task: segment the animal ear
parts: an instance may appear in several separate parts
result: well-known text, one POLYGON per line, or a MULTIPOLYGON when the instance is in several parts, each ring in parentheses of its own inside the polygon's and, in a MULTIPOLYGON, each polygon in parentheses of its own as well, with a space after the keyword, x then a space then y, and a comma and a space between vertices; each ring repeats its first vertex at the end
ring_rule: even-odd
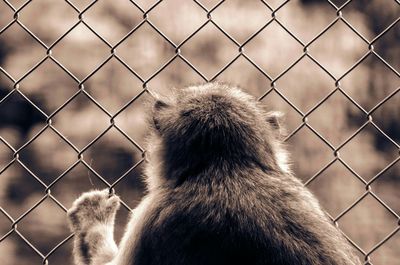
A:
POLYGON ((158 98, 157 100, 156 98, 153 104, 153 119, 154 127, 155 127, 157 131, 161 132, 162 128, 162 120, 165 115, 164 111, 171 106, 168 102, 162 99, 158 98))
POLYGON ((153 106, 153 111, 158 111, 162 110, 171 106, 174 101, 172 97, 171 96, 169 97, 163 95, 155 92, 152 92, 153 97, 151 97, 151 102, 153 106))
POLYGON ((274 129, 281 130, 282 125, 281 127, 282 120, 284 116, 284 115, 282 112, 278 111, 272 111, 267 113, 267 121, 274 129))
POLYGON ((158 99, 157 100, 156 99, 153 107, 155 111, 158 111, 163 109, 169 107, 169 104, 166 102, 162 100, 158 99))

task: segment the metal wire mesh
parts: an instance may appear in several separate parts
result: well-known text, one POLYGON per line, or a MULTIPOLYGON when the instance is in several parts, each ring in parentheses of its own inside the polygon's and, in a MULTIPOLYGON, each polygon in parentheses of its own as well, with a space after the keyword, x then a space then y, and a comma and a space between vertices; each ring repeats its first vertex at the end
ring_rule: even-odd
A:
MULTIPOLYGON (((130 1, 133 6, 142 13, 143 19, 115 44, 111 44, 85 21, 85 14, 99 2, 94 0, 82 10, 69 0, 64 1, 76 11, 77 22, 61 36, 49 45, 36 36, 19 18, 20 13, 34 1, 28 0, 18 8, 14 7, 9 1, 3 0, 14 14, 14 19, 0 30, 0 35, 13 25, 17 25, 30 35, 45 51, 43 57, 31 68, 18 79, 1 67, 0 71, 13 83, 13 87, 6 96, 0 99, 0 106, 13 95, 18 94, 45 117, 47 124, 19 148, 15 148, 4 138, 0 136, 0 141, 8 147, 13 154, 13 158, 0 171, 0 177, 13 163, 21 166, 42 186, 43 196, 29 209, 17 218, 13 218, 0 204, 0 212, 9 219, 10 225, 7 233, 0 238, 0 243, 12 235, 17 235, 41 258, 44 264, 49 264, 49 259, 58 249, 72 238, 72 234, 57 244, 47 254, 41 251, 20 232, 17 225, 36 208, 46 200, 53 200, 65 213, 67 209, 51 192, 53 186, 59 182, 78 165, 82 165, 112 190, 117 185, 133 170, 145 161, 145 149, 125 132, 115 121, 117 117, 138 100, 143 94, 152 95, 152 88, 148 83, 167 68, 173 62, 179 58, 203 80, 207 82, 215 80, 240 58, 245 59, 269 82, 270 86, 259 99, 262 100, 274 92, 296 112, 302 117, 302 123, 289 134, 286 140, 290 139, 299 132, 302 128, 306 127, 328 146, 334 157, 315 174, 306 181, 305 185, 309 185, 314 181, 335 162, 339 162, 357 179, 365 186, 365 192, 338 215, 331 219, 336 223, 369 195, 399 221, 399 215, 393 210, 371 189, 371 185, 400 160, 400 153, 394 160, 378 173, 367 181, 354 170, 340 155, 341 150, 368 126, 372 126, 389 141, 399 151, 400 145, 383 131, 374 120, 374 112, 399 92, 400 88, 396 89, 368 111, 366 110, 342 88, 341 81, 362 63, 368 56, 373 56, 383 63, 392 72, 399 78, 399 72, 382 57, 374 48, 374 44, 400 22, 400 16, 370 41, 360 33, 342 14, 342 10, 353 1, 349 0, 338 6, 328 0, 330 7, 336 11, 336 16, 331 23, 309 41, 305 43, 282 23, 277 15, 291 1, 287 0, 276 7, 272 7, 267 1, 261 0, 265 8, 271 12, 271 16, 265 24, 244 41, 239 42, 213 19, 213 13, 226 1, 219 1, 212 8, 208 8, 199 1, 192 1, 203 10, 206 21, 179 43, 175 42, 152 22, 151 13, 155 11, 162 0, 156 2, 146 9, 134 1, 130 1), (342 22, 355 34, 360 38, 368 49, 359 60, 340 76, 336 76, 314 57, 310 51, 310 46, 338 22, 342 22), (27 96, 20 88, 20 83, 35 71, 41 65, 47 61, 51 61, 58 65, 75 83, 79 89, 69 99, 50 114, 46 113, 27 96), (116 112, 112 113, 87 92, 84 84, 113 58, 115 59, 133 75, 141 81, 143 88, 139 94, 132 98, 116 112), (302 54, 289 66, 276 76, 272 77, 247 54, 245 49, 270 23, 276 23, 285 31, 303 48, 302 54), (109 119, 108 127, 83 148, 78 148, 53 125, 52 119, 79 95, 84 96, 101 110, 109 119), (83 159, 83 153, 92 146, 111 129, 115 129, 133 146, 141 152, 142 157, 139 161, 113 182, 108 181, 83 159), (106 45, 110 52, 107 58, 100 63, 93 71, 83 78, 78 78, 62 63, 53 56, 52 52, 57 45, 77 27, 83 25, 96 35, 98 39, 106 45), (42 181, 41 176, 34 173, 20 158, 20 153, 48 129, 52 131, 74 150, 76 154, 76 161, 49 184, 42 181), (286 97, 276 82, 283 77, 304 58, 310 59, 314 64, 325 72, 331 79, 333 89, 307 112, 303 112, 298 106, 286 97), (334 145, 322 135, 307 121, 310 115, 336 93, 343 95, 358 109, 363 113, 367 119, 355 132, 338 145, 334 145), (116 52, 117 48, 145 25, 149 26, 174 49, 174 55, 148 77, 144 77, 136 71, 116 52), (212 76, 208 77, 187 58, 182 51, 185 44, 189 41, 205 27, 210 25, 224 35, 236 48, 236 55, 212 76)), ((349 238, 354 247, 364 256, 364 264, 373 264, 369 257, 390 239, 396 235, 400 229, 400 223, 384 238, 370 249, 363 249, 349 238)), ((122 202, 127 209, 131 210, 127 204, 122 202)), ((400 6, 399 1, 394 2, 400 6)))

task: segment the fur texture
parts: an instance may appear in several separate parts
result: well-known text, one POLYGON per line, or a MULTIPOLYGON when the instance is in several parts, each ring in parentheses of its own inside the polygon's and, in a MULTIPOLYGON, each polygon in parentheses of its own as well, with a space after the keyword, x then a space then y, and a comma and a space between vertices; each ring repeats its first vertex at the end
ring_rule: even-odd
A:
POLYGON ((75 204, 69 215, 75 234, 75 254, 78 264, 147 265, 235 265, 241 264, 268 265, 353 265, 361 264, 338 229, 331 224, 314 197, 291 172, 288 165, 286 151, 282 148, 279 118, 276 113, 267 113, 254 98, 235 87, 218 83, 210 83, 198 86, 193 86, 178 90, 168 98, 157 100, 154 104, 151 124, 153 128, 149 141, 148 155, 149 161, 146 172, 149 193, 134 211, 117 253, 112 257, 114 251, 105 250, 111 243, 110 231, 104 231, 104 238, 88 235, 100 230, 89 227, 106 227, 112 229, 109 225, 115 214, 114 208, 109 211, 84 202, 95 193, 84 194, 75 204), (102 217, 107 212, 111 218, 102 217))

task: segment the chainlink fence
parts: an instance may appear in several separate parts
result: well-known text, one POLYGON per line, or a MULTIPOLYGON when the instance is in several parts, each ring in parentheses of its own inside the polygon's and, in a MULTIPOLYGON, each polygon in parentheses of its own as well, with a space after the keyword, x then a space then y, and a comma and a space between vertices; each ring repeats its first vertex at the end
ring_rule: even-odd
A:
MULTIPOLYGON (((358 208, 365 200, 369 200, 371 204, 375 205, 371 214, 360 213, 350 227, 353 231, 364 225, 366 219, 374 219, 374 213, 378 207, 385 221, 380 226, 385 226, 388 222, 392 225, 378 235, 372 231, 368 231, 360 238, 373 238, 372 243, 366 247, 360 240, 356 240, 349 230, 343 229, 352 245, 356 248, 358 253, 365 264, 398 264, 400 257, 398 250, 400 222, 398 200, 384 198, 385 191, 378 194, 373 187, 388 171, 395 180, 385 185, 397 187, 399 180, 395 181, 399 174, 400 146, 396 127, 398 126, 399 116, 394 116, 395 121, 391 131, 377 122, 385 116, 380 115, 378 121, 375 114, 385 106, 391 104, 393 112, 384 115, 398 115, 398 100, 393 103, 387 103, 399 96, 400 84, 400 75, 398 71, 400 54, 398 51, 384 56, 376 49, 376 45, 389 34, 397 34, 393 46, 398 45, 399 37, 400 1, 388 1, 396 11, 387 23, 372 37, 366 36, 365 29, 361 24, 349 20, 347 16, 348 8, 354 1, 304 1, 304 5, 317 5, 324 2, 324 9, 310 9, 310 12, 333 12, 333 16, 329 19, 329 23, 323 25, 305 41, 301 32, 296 32, 279 15, 289 9, 295 17, 299 7, 289 7, 294 1, 257 1, 258 8, 269 15, 262 19, 262 24, 256 26, 254 30, 245 37, 235 37, 235 32, 225 29, 225 24, 214 18, 214 14, 218 13, 230 1, 189 1, 193 8, 197 8, 202 20, 181 39, 173 37, 174 33, 167 29, 163 29, 162 24, 154 22, 157 13, 169 12, 174 16, 182 15, 171 8, 161 10, 161 6, 167 1, 157 1, 153 3, 139 3, 139 1, 126 1, 125 6, 129 5, 140 18, 132 25, 125 21, 128 31, 112 41, 105 37, 106 33, 98 27, 94 27, 87 19, 87 14, 100 5, 102 1, 94 1, 82 3, 75 1, 65 0, 50 4, 54 9, 43 9, 41 13, 52 12, 60 5, 67 5, 75 21, 65 29, 62 34, 53 39, 41 36, 32 29, 30 24, 22 19, 25 11, 37 1, 18 1, 4 0, 0 8, 3 12, 2 14, 10 13, 10 19, 0 25, 0 36, 8 34, 5 40, 0 40, 0 45, 4 45, 1 50, 5 50, 3 57, 7 57, 7 41, 16 46, 21 43, 13 43, 13 37, 18 30, 30 36, 31 41, 25 54, 29 54, 29 47, 37 46, 41 53, 39 57, 32 61, 28 69, 18 71, 7 69, 7 64, 0 61, 0 69, 3 91, 5 91, 0 99, 0 112, 3 117, 0 126, 4 127, 13 122, 11 118, 7 119, 8 112, 17 111, 19 116, 10 116, 14 119, 23 120, 27 123, 38 116, 42 125, 21 137, 23 139, 21 144, 16 144, 9 132, 0 131, 0 142, 2 146, 1 152, 8 154, 0 157, 1 162, 0 177, 6 179, 11 169, 17 166, 21 172, 27 175, 37 188, 34 196, 28 201, 20 200, 21 205, 22 212, 10 210, 12 204, 8 204, 6 198, 24 197, 29 194, 14 194, 9 187, 13 186, 12 173, 6 182, 0 182, 0 189, 3 193, 0 208, 1 229, 0 240, 0 259, 2 264, 22 264, 22 256, 32 257, 32 265, 34 260, 40 260, 44 264, 56 264, 60 262, 52 261, 52 257, 60 253, 65 256, 71 251, 72 234, 66 234, 67 229, 64 224, 64 234, 51 241, 46 239, 46 235, 34 232, 25 233, 22 227, 29 223, 29 217, 38 208, 52 204, 51 210, 56 212, 63 217, 74 198, 70 195, 68 200, 60 200, 63 198, 62 192, 54 192, 55 188, 61 189, 69 175, 78 167, 83 167, 84 174, 70 181, 70 187, 63 190, 74 189, 75 184, 87 179, 92 183, 96 181, 112 190, 124 186, 124 181, 129 178, 138 178, 138 173, 131 175, 136 171, 140 172, 140 168, 145 161, 145 150, 139 136, 132 134, 130 130, 141 130, 142 123, 135 124, 135 121, 128 120, 132 129, 122 126, 118 119, 131 108, 143 108, 142 98, 158 93, 157 85, 152 85, 152 81, 160 76, 177 61, 194 75, 196 81, 207 82, 215 80, 225 80, 224 73, 230 71, 238 61, 245 63, 263 84, 262 89, 254 93, 261 101, 268 100, 279 100, 284 111, 289 110, 298 118, 299 122, 293 126, 289 126, 289 132, 286 140, 294 149, 298 147, 300 155, 306 148, 299 143, 303 139, 301 134, 298 140, 294 140, 300 133, 306 130, 309 138, 319 142, 317 148, 327 150, 329 159, 314 166, 316 170, 311 174, 307 172, 301 175, 306 185, 312 189, 314 182, 318 191, 316 195, 329 203, 333 199, 325 198, 322 194, 330 188, 329 181, 319 187, 318 180, 323 178, 323 175, 335 166, 341 167, 346 173, 347 178, 341 180, 339 189, 331 192, 338 197, 343 197, 353 191, 344 189, 346 185, 361 187, 361 191, 342 204, 341 208, 334 213, 329 212, 333 222, 341 228, 342 220, 352 212, 358 212, 358 208), (64 74, 64 79, 68 79, 70 86, 75 88, 74 92, 50 111, 46 109, 31 96, 30 92, 24 90, 24 83, 30 83, 29 78, 39 72, 40 67, 49 62, 64 74), (130 76, 135 79, 136 91, 134 95, 125 95, 127 99, 124 103, 112 110, 92 94, 88 84, 96 77, 103 75, 103 69, 112 62, 123 69, 124 76, 130 76), (393 87, 385 95, 368 107, 364 106, 357 95, 346 89, 346 78, 359 70, 365 62, 372 59, 379 64, 384 74, 384 80, 388 74, 394 82, 390 83, 393 87), (344 71, 335 71, 336 68, 328 67, 329 63, 336 55, 326 58, 314 55, 314 45, 327 34, 334 31, 338 24, 360 43, 355 49, 361 51, 361 55, 349 65, 344 66, 344 71), (73 32, 78 28, 83 28, 101 43, 107 55, 99 61, 91 62, 92 67, 87 73, 80 75, 75 70, 87 62, 76 56, 73 68, 68 60, 55 55, 57 48, 63 45, 65 39, 77 35, 73 32), (111 179, 103 176, 107 174, 107 170, 99 170, 92 165, 94 158, 89 155, 89 160, 86 155, 99 142, 111 132, 125 147, 129 146, 135 159, 130 161, 129 168, 121 170, 118 175, 111 179), (368 178, 361 174, 346 157, 342 155, 342 150, 351 148, 353 142, 357 145, 365 139, 357 140, 360 134, 374 130, 374 137, 381 139, 377 142, 385 142, 385 147, 381 150, 384 154, 390 149, 392 155, 380 164, 378 170, 374 169, 372 175, 368 178), (270 73, 253 51, 256 49, 256 54, 261 54, 261 47, 257 48, 259 36, 272 27, 279 29, 280 34, 286 34, 286 38, 300 49, 300 53, 294 56, 289 63, 270 73), (44 180, 48 174, 33 169, 32 161, 37 161, 33 158, 26 160, 22 159, 23 153, 36 143, 40 146, 49 133, 70 150, 68 156, 69 166, 57 174, 53 170, 50 174, 57 175, 44 180), (131 60, 119 53, 119 49, 132 39, 133 45, 140 41, 140 36, 135 38, 144 27, 152 32, 153 36, 163 43, 163 51, 167 51, 161 64, 146 71, 137 70, 131 60), (348 108, 354 110, 350 113, 358 112, 355 124, 352 131, 342 134, 339 141, 331 140, 319 125, 329 118, 323 117, 312 122, 313 116, 329 115, 318 111, 335 97, 339 97, 347 103, 348 108), (218 34, 223 41, 219 41, 217 45, 224 46, 217 49, 232 49, 229 58, 212 71, 206 67, 199 67, 198 58, 193 59, 190 53, 186 53, 191 41, 201 35, 205 28, 211 28, 214 34, 218 34), (310 70, 312 74, 323 73, 330 87, 326 90, 321 92, 322 96, 310 103, 307 109, 300 106, 302 97, 311 98, 312 94, 304 89, 293 96, 288 96, 288 90, 280 82, 287 77, 295 82, 290 84, 302 83, 298 76, 290 76, 294 69, 306 60, 313 68, 310 70), (68 124, 74 120, 73 116, 60 116, 60 114, 69 112, 67 110, 75 101, 79 102, 77 110, 86 104, 92 105, 106 123, 87 143, 76 144, 73 139, 61 125, 57 127, 57 122, 62 123, 71 130, 77 130, 86 123, 91 124, 89 119, 77 124, 68 124), (394 253, 385 262, 385 257, 379 259, 375 262, 374 255, 386 246, 391 251, 383 253, 394 253), (14 109, 5 107, 13 97, 18 97, 19 101, 17 101, 14 109), (29 113, 21 110, 29 106, 29 113), (47 247, 38 247, 38 245, 47 245, 47 247), (43 239, 37 241, 38 236, 43 239)), ((47 90, 44 94, 48 96, 48 101, 57 100, 57 91, 47 90)), ((202 46, 204 50, 196 50, 196 54, 202 51, 207 59, 207 49, 216 48, 208 43, 202 46)), ((122 195, 122 204, 129 212, 133 207, 123 195, 122 195)), ((328 132, 338 126, 341 121, 329 120, 328 132)), ((364 153, 360 153, 361 168, 365 167, 371 161, 363 158, 364 153)), ((331 106, 333 113, 341 111, 342 105, 336 105, 334 100, 331 106)), ((35 219, 33 225, 40 231, 40 226, 46 225, 46 221, 42 224, 35 219)), ((285 57, 276 50, 266 50, 270 53, 278 53, 276 64, 279 64, 279 56, 285 57)), ((240 18, 228 12, 223 15, 233 20, 240 18)), ((143 50, 137 54, 133 54, 134 60, 142 60, 139 54, 148 52, 143 50)), ((110 160, 110 164, 120 157, 118 153, 111 153, 107 155, 117 157, 110 160)), ((275 36, 273 30, 264 38, 272 40, 275 36)), ((239 23, 251 24, 251 16, 239 23)), ((50 78, 54 73, 49 71, 47 76, 42 74, 40 78, 50 78)), ((96 148, 94 152, 108 152, 108 149, 96 148)), ((53 87, 57 87, 57 85, 68 81, 57 81, 53 83, 53 87)), ((309 158, 309 162, 302 167, 312 166, 313 160, 309 158)), ((240 9, 245 4, 238 2, 235 8, 240 9)), ((22 190, 16 189, 19 192, 31 193, 30 189, 22 190)), ((184 83, 186 79, 179 80, 179 71, 175 80, 184 83)), ((356 79, 364 79, 366 75, 356 75, 356 79)), ((314 142, 306 141, 303 145, 314 145, 314 142)), ((42 157, 41 161, 53 161, 47 157, 42 157)), ((50 235, 56 229, 50 225, 50 235)), ((44 218, 53 219, 52 213, 44 218)), ((235 70, 234 75, 241 75, 242 73, 235 70)), ((146 114, 141 111, 138 115, 142 117, 146 114)), ((16 60, 24 60, 20 57, 12 57, 16 60)), ((213 66, 214 61, 210 59, 208 63, 213 66)), ((166 19, 163 23, 168 24, 170 20, 166 19)), ((118 17, 118 12, 110 14, 118 17)), ((303 170, 298 165, 294 169, 303 170)), ((24 181, 25 185, 29 186, 30 182, 24 181)), ((351 41, 345 47, 353 45, 351 41)), ((244 87, 248 83, 252 82, 244 81, 244 87)), ((362 149, 365 154, 370 151, 362 149)), ((389 254, 380 254, 384 256, 389 257, 389 254)), ((146 49, 154 49, 151 45, 146 49)), ((71 56, 65 52, 63 56, 71 56)), ((64 158, 56 158, 58 162, 64 158)), ((370 92, 366 97, 373 96, 370 92)), ((282 41, 281 46, 287 45, 282 41)), ((82 190, 89 190, 90 186, 82 190)), ((312 23, 319 24, 318 20, 312 23)), ((375 75, 372 80, 378 79, 375 75)), ((14 186, 22 183, 16 182, 14 186)), ((119 6, 119 1, 114 3, 119 6)), ((81 45, 86 45, 83 40, 81 45)), ((247 72, 243 72, 244 77, 247 72)), ((109 93, 106 97, 111 97, 109 93)), ((113 85, 110 83, 111 90, 113 85)))

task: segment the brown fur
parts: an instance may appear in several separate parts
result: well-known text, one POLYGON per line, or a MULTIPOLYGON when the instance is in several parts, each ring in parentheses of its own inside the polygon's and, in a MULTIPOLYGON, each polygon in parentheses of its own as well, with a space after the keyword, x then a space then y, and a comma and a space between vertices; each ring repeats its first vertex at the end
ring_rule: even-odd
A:
MULTIPOLYGON (((75 251, 81 264, 146 265, 234 265, 244 264, 265 265, 353 265, 360 264, 348 243, 337 228, 333 226, 323 212, 314 196, 292 175, 287 164, 286 153, 281 144, 279 123, 276 115, 265 111, 254 98, 235 87, 218 83, 211 83, 178 90, 167 99, 159 99, 154 104, 152 120, 153 129, 148 147, 149 163, 146 170, 149 193, 134 211, 116 255, 112 258, 108 255, 99 258, 106 241, 96 238, 96 243, 86 242, 90 254, 86 259, 78 255, 83 251, 75 251)), ((70 215, 73 230, 79 234, 89 232, 74 223, 86 222, 73 217, 87 214, 91 224, 102 223, 106 218, 95 218, 84 209, 88 207, 93 211, 98 209, 80 199, 75 205, 70 215)), ((102 212, 115 216, 114 210, 102 212)), ((79 239, 75 246, 82 250, 79 239)))

